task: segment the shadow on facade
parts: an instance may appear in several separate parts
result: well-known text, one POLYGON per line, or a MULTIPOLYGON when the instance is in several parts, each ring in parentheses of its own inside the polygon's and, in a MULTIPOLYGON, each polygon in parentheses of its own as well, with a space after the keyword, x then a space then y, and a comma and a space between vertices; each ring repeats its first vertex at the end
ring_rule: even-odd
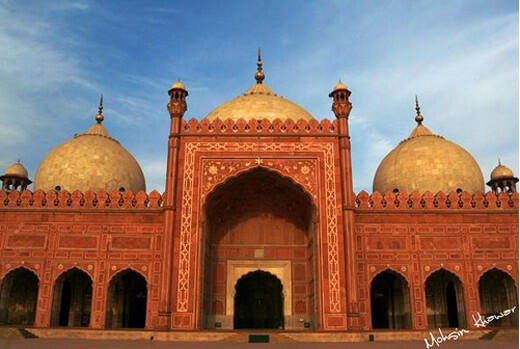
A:
POLYGON ((283 287, 281 281, 275 276, 262 270, 258 270, 247 274, 240 278, 235 286, 236 290, 234 301, 234 329, 284 329, 283 308, 283 287))
POLYGON ((90 323, 90 319, 92 298, 92 281, 89 275, 77 268, 73 268, 59 276, 55 283, 53 297, 53 302, 51 320, 51 326, 88 327, 90 323))
POLYGON ((313 324, 315 315, 314 262, 314 239, 315 223, 313 219, 314 206, 311 199, 304 189, 293 181, 273 171, 261 167, 257 167, 229 179, 208 195, 204 208, 204 262, 203 307, 202 326, 206 328, 269 328, 304 329, 304 321, 313 324), (254 262, 257 269, 269 271, 265 263, 277 261, 287 261, 292 270, 287 276, 293 286, 283 291, 292 304, 279 307, 284 302, 279 299, 282 285, 286 280, 272 279, 261 273, 249 275, 236 285, 237 299, 227 287, 229 260, 254 262), (259 319, 250 318, 246 313, 252 311, 252 297, 259 297, 256 301, 265 302, 273 309, 258 312, 259 319), (240 303, 233 307, 235 299, 240 303), (242 314, 235 316, 237 309, 242 314), (270 318, 261 320, 264 315, 270 318), (246 288, 249 295, 243 293, 246 288), (282 313, 289 309, 291 313, 282 313))
POLYGON ((106 328, 144 328, 146 320, 147 292, 147 284, 145 278, 141 275, 133 270, 127 269, 115 275, 110 282, 108 290, 108 294, 106 310, 106 328))
POLYGON ((466 327, 466 321, 464 301, 464 293, 462 283, 458 277, 444 269, 440 269, 429 276, 426 281, 426 297, 427 315, 429 328, 462 328, 466 327))
MULTIPOLYGON (((485 317, 499 313, 518 305, 517 292, 513 279, 506 273, 495 268, 483 274, 479 281, 479 289, 481 309, 481 315, 485 317)), ((488 326, 497 327, 518 327, 518 308, 513 313, 503 318, 492 321, 488 326)))
POLYGON ((411 328, 410 301, 408 284, 404 277, 394 271, 386 270, 377 275, 372 281, 370 290, 371 300, 372 329, 406 329, 411 328))
POLYGON ((9 272, 4 278, 0 290, 0 324, 7 325, 25 325, 29 326, 33 325, 35 318, 39 281, 36 275, 31 271, 22 267, 9 272))

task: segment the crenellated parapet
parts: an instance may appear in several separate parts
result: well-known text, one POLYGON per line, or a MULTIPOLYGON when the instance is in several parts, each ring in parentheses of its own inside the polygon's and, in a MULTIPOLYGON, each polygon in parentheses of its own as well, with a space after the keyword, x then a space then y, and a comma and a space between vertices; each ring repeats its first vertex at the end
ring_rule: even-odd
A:
POLYGON ((58 192, 53 190, 46 192, 39 190, 33 193, 27 189, 21 192, 17 191, 6 192, 0 190, 0 209, 18 209, 22 208, 43 209, 158 209, 163 207, 163 195, 154 190, 148 194, 141 190, 135 194, 129 191, 121 192, 117 190, 111 192, 101 191, 96 192, 88 191, 84 193, 77 191, 70 193, 64 190, 58 192))
POLYGON ((503 192, 497 195, 491 192, 484 194, 478 192, 472 195, 466 192, 452 192, 448 194, 441 192, 434 195, 430 192, 426 192, 422 195, 416 191, 409 194, 402 192, 397 193, 389 192, 382 194, 376 191, 370 195, 366 191, 362 191, 356 196, 355 205, 358 210, 441 210, 445 209, 456 210, 518 210, 519 206, 519 197, 518 193, 507 193, 503 192))
POLYGON ((260 134, 271 135, 337 135, 337 121, 331 121, 327 119, 320 121, 313 119, 309 121, 302 119, 296 121, 289 119, 284 121, 277 119, 270 121, 268 119, 258 120, 253 119, 249 120, 239 119, 240 120, 226 119, 227 120, 216 119, 212 122, 207 119, 200 120, 192 119, 188 121, 182 121, 181 130, 181 134, 208 135, 217 135, 221 134, 226 135, 232 134, 243 135, 256 135, 260 134))

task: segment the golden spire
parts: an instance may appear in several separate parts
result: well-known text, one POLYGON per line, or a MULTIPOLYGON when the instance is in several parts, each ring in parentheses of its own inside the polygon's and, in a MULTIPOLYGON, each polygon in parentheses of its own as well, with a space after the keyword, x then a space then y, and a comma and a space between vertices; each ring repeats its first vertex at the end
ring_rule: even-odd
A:
POLYGON ((103 96, 101 93, 100 99, 100 103, 98 109, 98 113, 95 117, 95 119, 97 122, 97 123, 101 124, 101 123, 104 119, 104 117, 102 113, 103 109, 103 96))
POLYGON ((416 115, 415 120, 418 124, 418 125, 422 125, 423 117, 420 112, 420 109, 417 94, 415 97, 415 102, 416 108, 415 106, 416 111, 416 115))
POLYGON ((263 64, 261 58, 261 51, 259 47, 258 50, 258 54, 257 67, 257 71, 255 74, 255 78, 257 82, 257 84, 261 84, 265 77, 265 75, 262 71, 262 66, 263 64))

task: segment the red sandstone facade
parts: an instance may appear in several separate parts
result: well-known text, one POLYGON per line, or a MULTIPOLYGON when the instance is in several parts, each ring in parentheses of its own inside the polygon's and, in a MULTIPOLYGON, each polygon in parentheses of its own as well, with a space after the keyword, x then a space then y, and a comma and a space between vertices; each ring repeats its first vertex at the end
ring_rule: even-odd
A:
POLYGON ((495 268, 508 275, 518 290, 518 193, 506 194, 428 193, 353 193, 348 118, 351 107, 346 93, 333 95, 336 121, 219 121, 184 121, 186 92, 171 89, 168 108, 171 116, 166 188, 165 193, 73 192, 0 192, 0 283, 17 268, 26 268, 37 276, 38 286, 34 327, 52 326, 53 298, 59 276, 75 267, 91 277, 92 289, 89 328, 106 328, 109 283, 117 274, 130 269, 143 276, 147 288, 145 329, 190 330, 230 326, 229 309, 232 290, 228 286, 232 261, 255 261, 259 264, 282 260, 290 271, 283 282, 285 301, 285 329, 327 331, 364 331, 373 329, 371 286, 374 279, 383 272, 392 271, 404 280, 404 313, 409 312, 409 329, 424 330, 433 326, 429 321, 427 280, 434 272, 444 269, 461 282, 457 295, 461 316, 460 327, 474 328, 470 317, 477 312, 483 313, 479 291, 479 282, 485 273, 495 268), (233 222, 236 212, 248 219, 233 222))

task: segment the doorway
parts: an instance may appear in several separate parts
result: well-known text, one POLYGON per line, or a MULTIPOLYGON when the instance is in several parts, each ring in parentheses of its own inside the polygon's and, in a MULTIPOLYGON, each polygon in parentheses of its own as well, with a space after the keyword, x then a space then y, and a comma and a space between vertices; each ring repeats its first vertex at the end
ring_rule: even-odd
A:
POLYGON ((280 280, 275 276, 267 272, 261 270, 257 270, 243 276, 237 283, 235 287, 236 291, 234 299, 234 329, 284 329, 283 303, 283 287, 280 280))

